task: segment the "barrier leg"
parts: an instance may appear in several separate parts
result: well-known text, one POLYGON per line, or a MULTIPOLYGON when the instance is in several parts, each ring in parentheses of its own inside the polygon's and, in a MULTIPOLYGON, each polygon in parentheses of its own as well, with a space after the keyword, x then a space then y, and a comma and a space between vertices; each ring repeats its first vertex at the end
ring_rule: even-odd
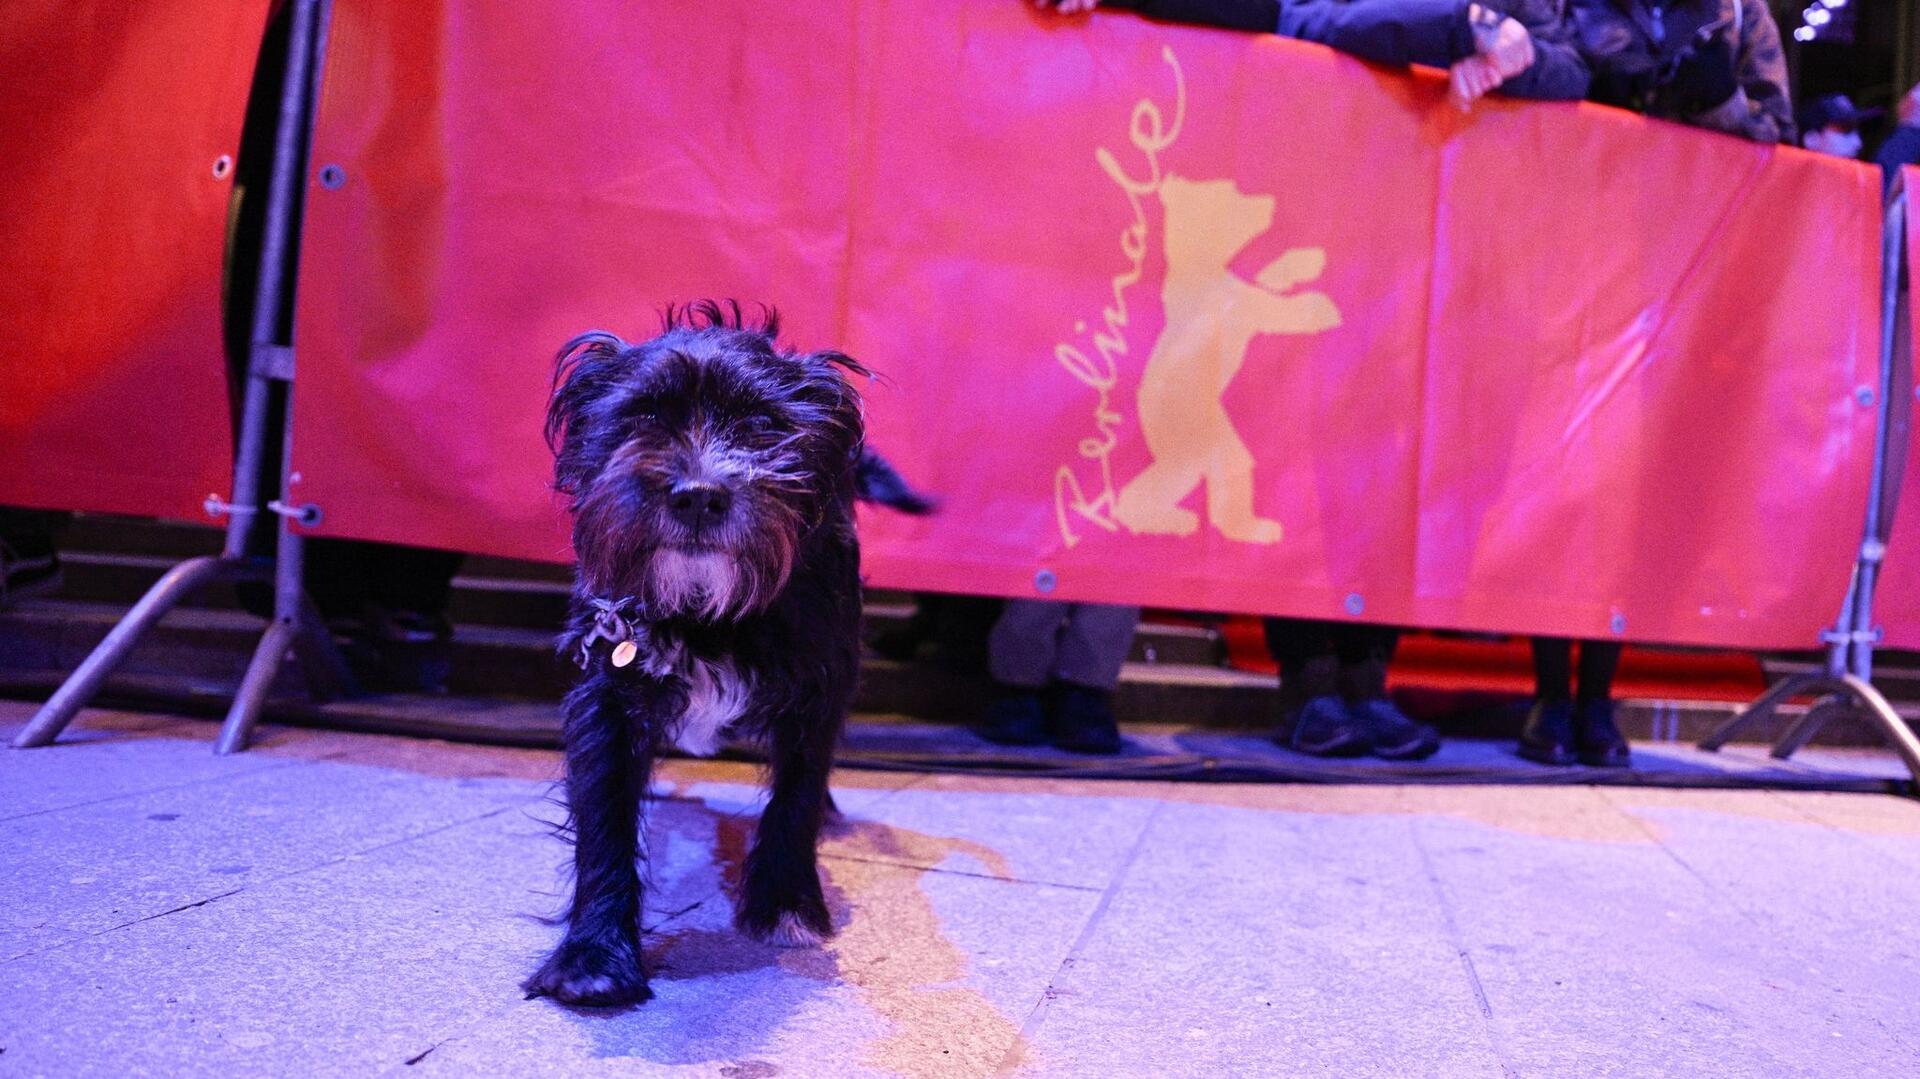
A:
POLYGON ((1790 726, 1775 742, 1770 752, 1775 759, 1785 760, 1809 742, 1832 718, 1852 711, 1844 696, 1829 696, 1816 701, 1803 716, 1790 726))
POLYGON ((1752 703, 1718 727, 1697 743, 1697 748, 1710 752, 1718 751, 1737 734, 1748 727, 1766 722, 1773 717, 1778 707, 1792 697, 1813 693, 1829 693, 1842 687, 1838 677, 1826 672, 1815 674, 1796 675, 1781 681, 1752 703))
POLYGON ((1920 736, 1902 719, 1883 695, 1870 682, 1853 675, 1847 675, 1845 681, 1854 698, 1862 707, 1868 720, 1878 726, 1907 766, 1916 783, 1920 785, 1920 736))
POLYGON ((215 744, 215 752, 223 756, 246 748, 268 692, 286 653, 293 643, 294 626, 277 619, 269 625, 259 641, 215 744))
POLYGON ((207 556, 177 564, 155 583, 38 711, 12 743, 15 748, 39 747, 52 743, 136 645, 140 637, 181 600, 209 582, 232 575, 243 566, 236 560, 207 556))
MULTIPOLYGON (((285 452, 278 485, 270 488, 261 468, 268 440, 277 434, 290 452, 287 427, 269 431, 269 400, 275 384, 291 388, 293 372, 292 350, 277 340, 279 319, 292 271, 292 243, 298 224, 295 196, 303 174, 310 130, 309 115, 327 11, 326 0, 294 0, 289 6, 289 45, 279 104, 240 426, 237 439, 231 502, 209 498, 209 509, 229 516, 223 556, 192 559, 173 568, 147 592, 36 714, 12 744, 20 748, 48 745, 57 737, 148 629, 184 596, 221 574, 239 575, 265 568, 243 554, 268 490, 286 491, 285 452)), ((297 642, 311 683, 325 693, 353 686, 351 677, 300 589, 300 542, 282 519, 278 532, 275 614, 251 660, 216 747, 222 754, 243 748, 283 656, 297 642)), ((286 517, 289 511, 274 501, 265 506, 286 517)))

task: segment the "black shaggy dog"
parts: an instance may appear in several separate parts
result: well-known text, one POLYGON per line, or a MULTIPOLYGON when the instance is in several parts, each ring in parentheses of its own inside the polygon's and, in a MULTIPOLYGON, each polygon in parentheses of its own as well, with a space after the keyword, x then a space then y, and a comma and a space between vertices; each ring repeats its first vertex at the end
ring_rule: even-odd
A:
POLYGON ((858 667, 861 596, 853 503, 863 497, 921 514, 931 507, 865 447, 860 398, 846 376, 867 371, 839 352, 798 353, 778 347, 775 314, 749 326, 737 306, 707 302, 666 313, 662 334, 635 346, 600 331, 576 337, 560 351, 546 425, 558 490, 570 498, 577 569, 569 625, 560 646, 585 672, 565 703, 566 792, 574 841, 574 890, 564 938, 523 988, 573 1004, 602 1006, 642 1002, 651 996, 640 943, 639 831, 653 760, 669 741, 696 755, 711 753, 726 733, 762 741, 770 758, 771 793, 744 867, 735 925, 753 937, 787 943, 815 942, 833 931, 816 867, 816 838, 830 804, 827 785, 834 747, 851 702, 858 667))

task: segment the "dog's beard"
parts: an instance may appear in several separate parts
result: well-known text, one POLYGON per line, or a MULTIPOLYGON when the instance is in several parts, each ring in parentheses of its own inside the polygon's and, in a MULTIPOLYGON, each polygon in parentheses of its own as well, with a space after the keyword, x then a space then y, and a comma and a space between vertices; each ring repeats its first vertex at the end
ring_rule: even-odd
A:
POLYGON ((728 554, 716 551, 669 548, 657 551, 650 560, 646 577, 646 602, 649 610, 660 615, 674 614, 693 615, 709 621, 716 621, 736 615, 746 605, 743 601, 750 598, 742 587, 742 575, 737 562, 728 554))

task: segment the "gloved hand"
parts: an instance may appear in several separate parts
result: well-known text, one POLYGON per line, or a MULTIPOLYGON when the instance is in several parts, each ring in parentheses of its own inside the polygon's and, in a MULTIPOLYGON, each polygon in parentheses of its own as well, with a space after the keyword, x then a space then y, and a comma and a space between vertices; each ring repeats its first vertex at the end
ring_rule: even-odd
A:
POLYGON ((1735 73, 1733 43, 1727 35, 1717 35, 1705 43, 1697 44, 1691 52, 1677 67, 1670 84, 1683 111, 1688 114, 1705 112, 1724 104, 1739 89, 1735 73))

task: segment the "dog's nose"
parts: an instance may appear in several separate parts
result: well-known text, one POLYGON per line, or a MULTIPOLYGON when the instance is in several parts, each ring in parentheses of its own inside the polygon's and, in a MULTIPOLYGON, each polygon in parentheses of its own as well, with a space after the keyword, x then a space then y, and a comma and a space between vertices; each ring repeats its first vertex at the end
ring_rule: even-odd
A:
POLYGON ((669 509, 675 519, 687 528, 696 530, 715 526, 724 520, 730 508, 732 496, 725 488, 705 483, 685 483, 674 486, 669 497, 669 509))

